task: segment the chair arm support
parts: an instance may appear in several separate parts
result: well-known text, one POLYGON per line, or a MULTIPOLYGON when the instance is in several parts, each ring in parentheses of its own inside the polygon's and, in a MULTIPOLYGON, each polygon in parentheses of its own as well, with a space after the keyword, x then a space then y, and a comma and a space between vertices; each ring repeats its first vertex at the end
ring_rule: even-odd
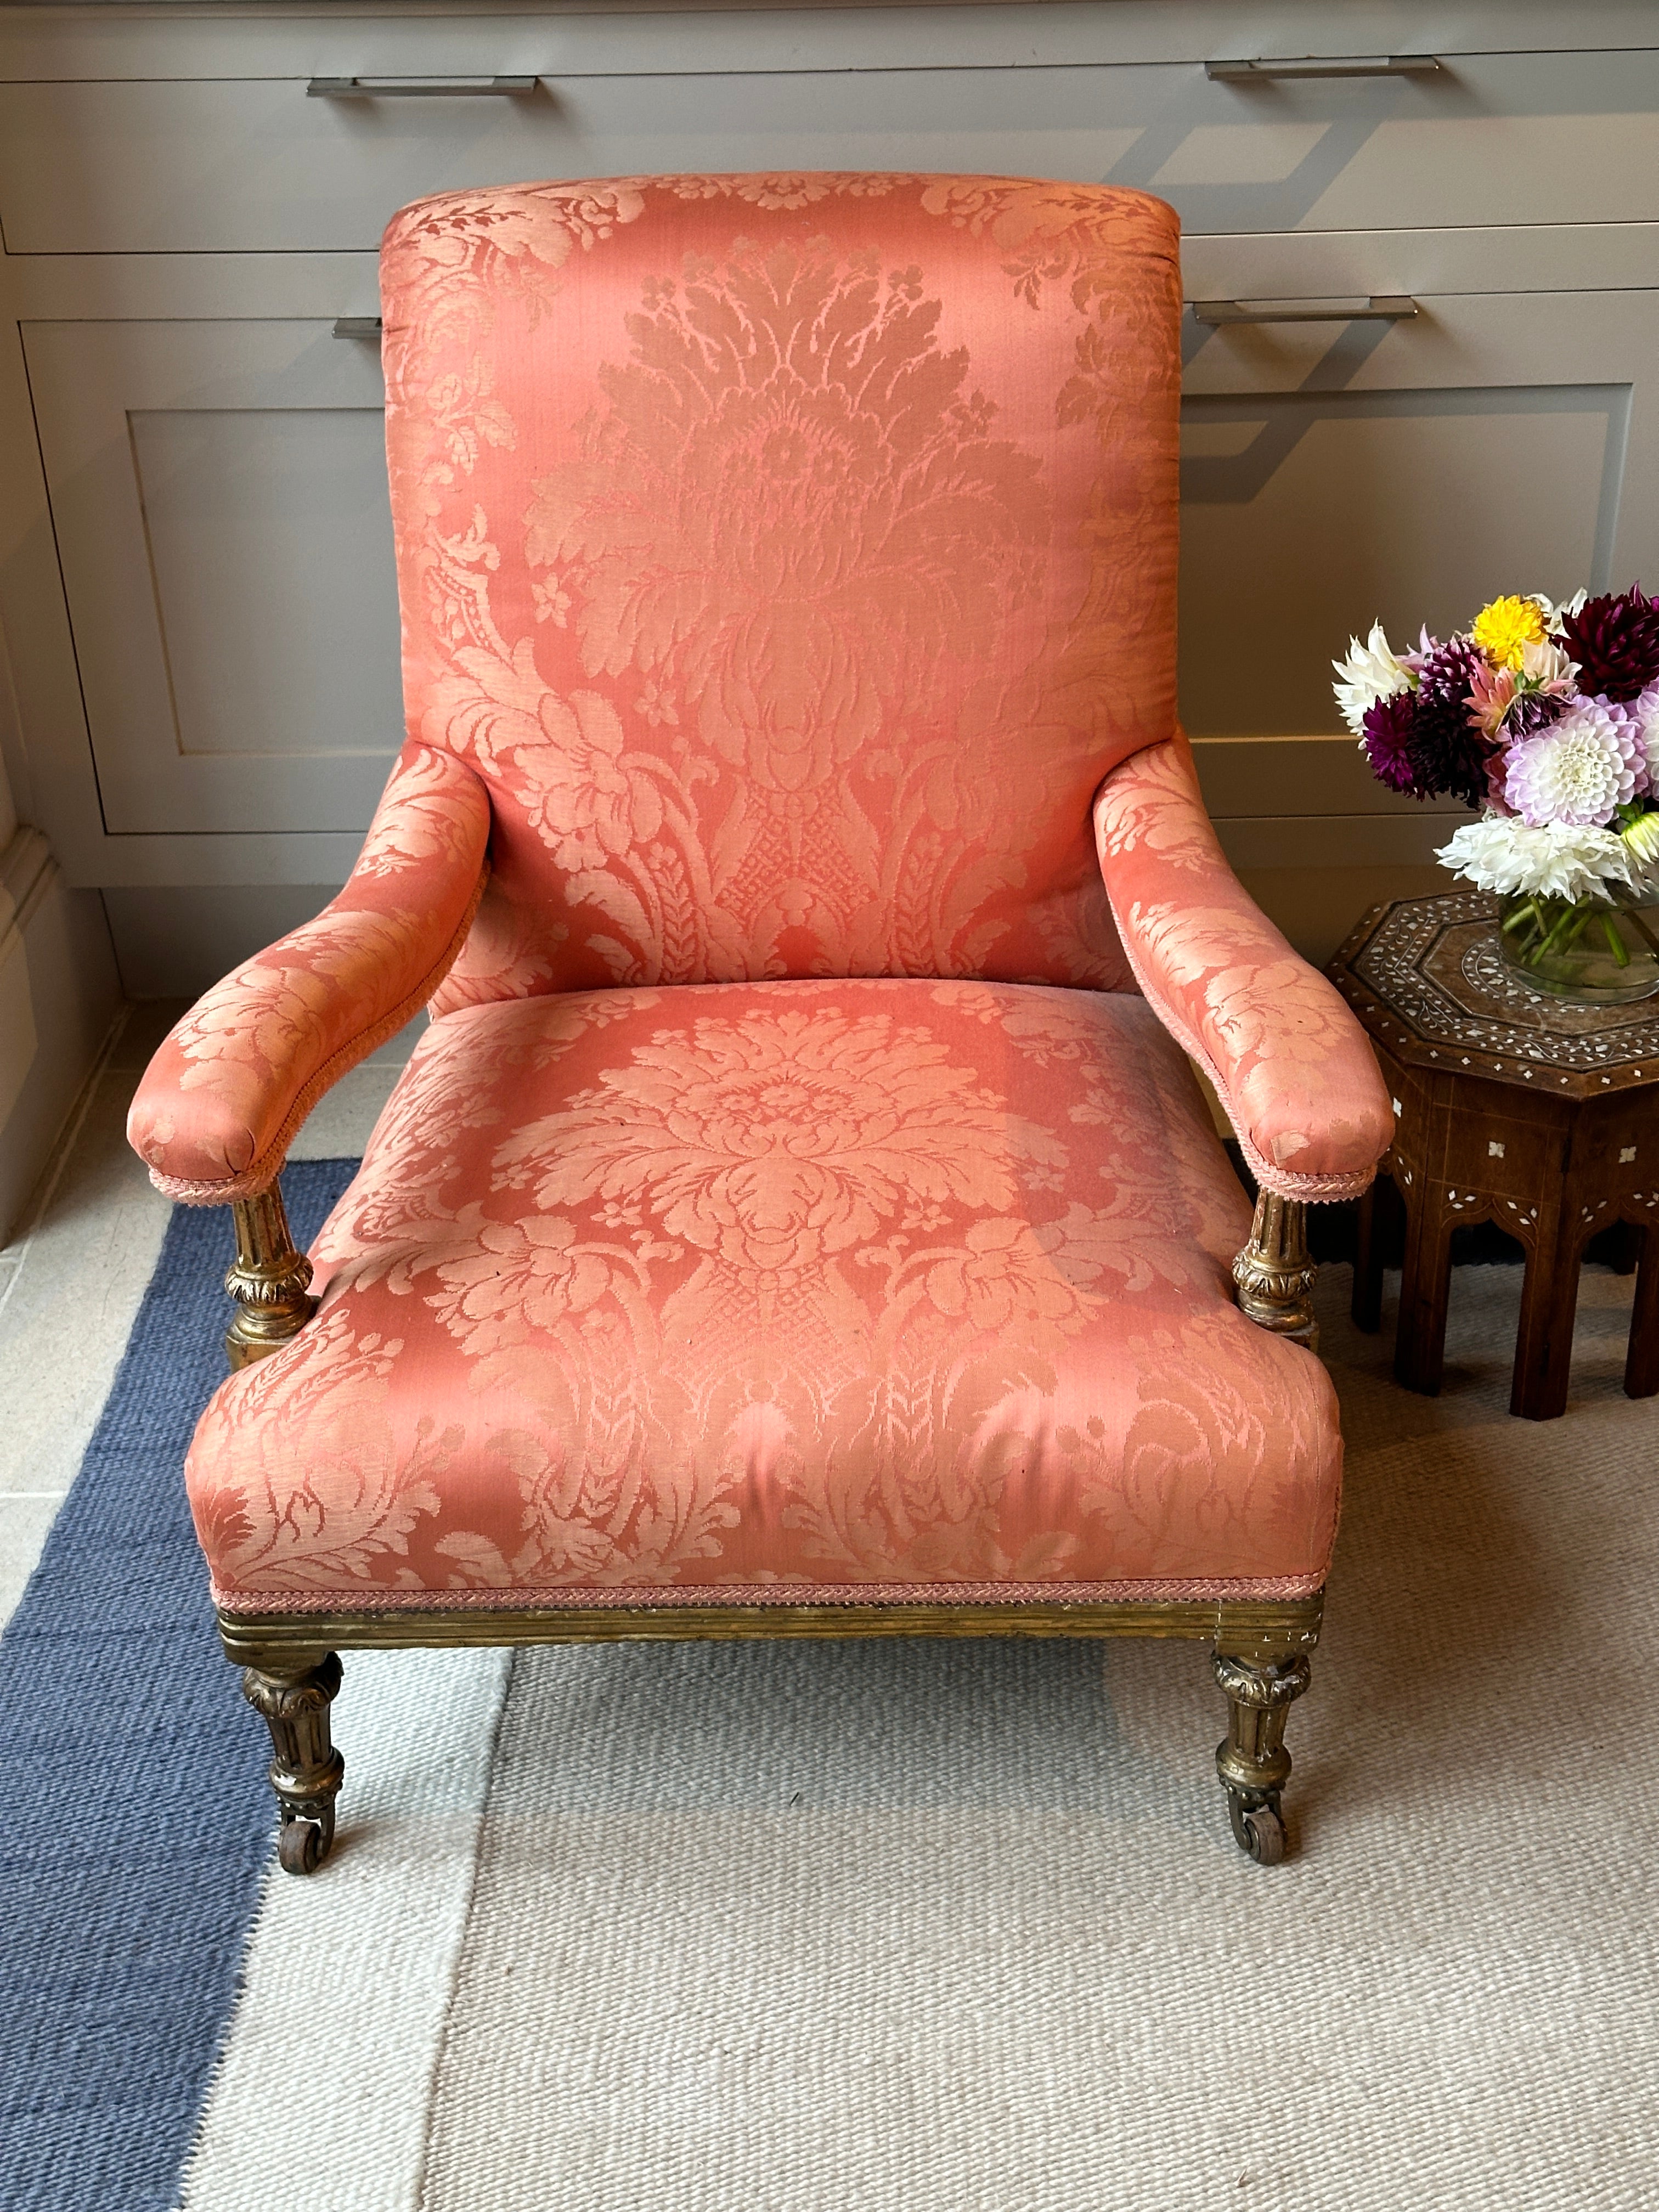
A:
POLYGON ((1331 984, 1298 956, 1250 899, 1227 863, 1204 807, 1188 744, 1179 734, 1129 757, 1105 780, 1094 805, 1097 842, 1105 886, 1129 963, 1150 1005, 1176 1040, 1209 1074, 1260 1186, 1290 1200, 1335 1200, 1357 1194, 1369 1184, 1394 1133, 1389 1102, 1365 1033, 1331 984))
POLYGON ((432 996, 463 945, 484 886, 490 812, 486 787, 459 758, 412 742, 400 754, 347 885, 317 918, 283 939, 206 994, 161 1046, 139 1085, 128 1120, 128 1137, 161 1191, 189 1204, 219 1204, 253 1199, 275 1183, 293 1138, 313 1105, 334 1082, 398 1030, 432 996))
POLYGON ((240 1369, 280 1348, 306 1325, 319 1304, 309 1288, 313 1275, 311 1263, 294 1245, 278 1180, 256 1196, 232 1201, 237 1255, 225 1278, 225 1290, 236 1301, 237 1311, 225 1335, 225 1351, 232 1369, 240 1369))
POLYGON ((1312 1295, 1317 1272, 1308 1247, 1305 1204, 1265 1188, 1258 1194, 1249 1239, 1235 1257, 1232 1269, 1240 1310, 1256 1325, 1317 1351, 1318 1334, 1312 1295))

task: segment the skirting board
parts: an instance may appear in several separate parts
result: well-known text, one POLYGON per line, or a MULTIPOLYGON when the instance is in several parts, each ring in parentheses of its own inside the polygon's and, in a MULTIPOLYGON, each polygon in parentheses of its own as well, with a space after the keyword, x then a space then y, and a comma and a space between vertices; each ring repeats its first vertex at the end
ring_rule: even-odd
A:
POLYGON ((69 890, 38 832, 21 830, 0 860, 9 905, 15 896, 15 914, 0 936, 0 958, 8 972, 0 995, 0 1056, 27 1057, 21 1080, 0 1089, 0 1246, 10 1237, 105 1042, 123 1000, 103 907, 97 891, 69 890))

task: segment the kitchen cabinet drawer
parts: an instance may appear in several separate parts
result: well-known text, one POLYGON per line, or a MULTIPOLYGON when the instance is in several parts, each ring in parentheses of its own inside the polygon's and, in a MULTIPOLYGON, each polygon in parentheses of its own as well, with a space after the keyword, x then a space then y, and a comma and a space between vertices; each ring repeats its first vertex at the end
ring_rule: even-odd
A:
POLYGON ((1659 576, 1659 289, 1571 294, 1430 295, 1411 321, 1241 324, 1206 331, 1188 319, 1182 432, 1182 696, 1183 716, 1195 736, 1332 732, 1340 727, 1330 691, 1330 659, 1379 617, 1398 642, 1425 622, 1444 635, 1498 591, 1599 589, 1659 576))
POLYGON ((377 347, 331 337, 328 321, 28 323, 23 339, 106 828, 111 833, 329 831, 363 826, 403 734, 399 647, 377 347))
POLYGON ((0 221, 11 253, 372 249, 389 214, 408 200, 445 188, 538 177, 813 167, 988 171, 1117 182, 1147 188, 1170 200, 1194 234, 1659 221, 1659 49, 1616 52, 1450 55, 1435 75, 1240 83, 1208 79, 1200 63, 559 76, 542 79, 530 97, 311 99, 303 79, 35 82, 0 86, 0 221))

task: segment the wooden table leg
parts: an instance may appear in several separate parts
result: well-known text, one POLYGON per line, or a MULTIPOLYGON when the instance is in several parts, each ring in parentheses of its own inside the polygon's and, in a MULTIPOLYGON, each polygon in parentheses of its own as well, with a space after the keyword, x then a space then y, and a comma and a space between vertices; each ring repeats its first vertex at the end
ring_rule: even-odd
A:
POLYGON ((1528 1249, 1510 1400, 1511 1413, 1534 1421, 1559 1418, 1566 1408, 1583 1243, 1578 1232, 1581 1208, 1577 1191, 1570 1182, 1552 1203, 1540 1206, 1536 1232, 1528 1249))
POLYGON ((1406 1200, 1407 1226, 1395 1364, 1395 1378, 1405 1387, 1422 1395, 1436 1395, 1441 1389, 1449 1283, 1451 1237, 1455 1222, 1437 1193, 1419 1187, 1406 1200))
POLYGON ((1632 1309, 1624 1383, 1625 1395, 1636 1399, 1659 1394, 1659 1238, 1651 1224, 1639 1232, 1642 1241, 1632 1309))
POLYGON ((1351 1311, 1355 1326, 1370 1334, 1380 1330, 1383 1273, 1390 1255, 1401 1241, 1402 1209, 1397 1188, 1386 1172, 1380 1172, 1360 1201, 1351 1311))
POLYGON ((1595 1255, 1615 1274, 1627 1275, 1635 1272, 1639 1263, 1645 1231, 1639 1224, 1619 1220, 1601 1233, 1596 1242, 1599 1248, 1595 1255))

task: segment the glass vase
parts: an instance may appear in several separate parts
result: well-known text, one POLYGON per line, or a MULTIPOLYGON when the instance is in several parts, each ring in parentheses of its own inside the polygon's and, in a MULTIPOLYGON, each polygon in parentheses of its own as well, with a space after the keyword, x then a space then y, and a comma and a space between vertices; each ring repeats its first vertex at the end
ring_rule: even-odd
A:
POLYGON ((1516 977, 1533 988, 1565 1000, 1585 1005, 1618 1004, 1643 999, 1659 992, 1659 905, 1645 902, 1641 895, 1594 896, 1575 901, 1519 892, 1499 898, 1499 946, 1504 963, 1516 977))

